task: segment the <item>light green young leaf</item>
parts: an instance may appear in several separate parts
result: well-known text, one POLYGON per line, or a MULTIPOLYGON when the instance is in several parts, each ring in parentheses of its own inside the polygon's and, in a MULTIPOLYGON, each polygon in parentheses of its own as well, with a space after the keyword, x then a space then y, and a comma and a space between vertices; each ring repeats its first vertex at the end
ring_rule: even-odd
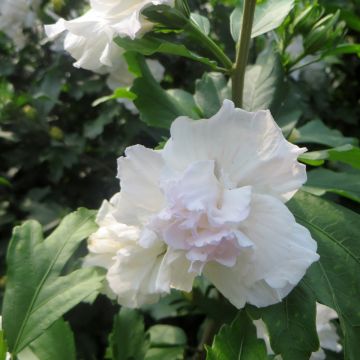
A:
POLYGON ((344 358, 348 360, 357 360, 359 354, 358 345, 360 341, 360 313, 357 304, 360 294, 360 248, 359 244, 360 224, 360 216, 353 212, 341 206, 302 192, 300 192, 287 204, 298 222, 309 229, 313 238, 317 241, 320 260, 311 266, 304 279, 305 284, 309 286, 315 295, 317 301, 334 309, 338 314, 342 331, 344 336, 344 358))
POLYGON ((67 275, 62 275, 63 268, 83 240, 97 229, 94 219, 94 212, 86 209, 81 209, 67 216, 50 236, 44 240, 40 224, 35 221, 29 221, 20 226, 15 228, 7 253, 7 283, 3 305, 3 324, 9 348, 12 353, 17 354, 37 338, 60 317, 74 306, 100 289, 102 285, 103 276, 98 274, 96 270, 89 268, 81 269, 67 275))
POLYGON ((340 131, 335 129, 331 129, 324 124, 321 120, 317 119, 309 122, 295 131, 295 136, 294 141, 296 144, 311 143, 321 144, 327 146, 336 147, 348 144, 357 145, 357 140, 353 138, 343 136, 340 131))
POLYGON ((280 303, 264 308, 257 309, 252 307, 250 312, 257 318, 261 317, 266 324, 268 329, 271 343, 271 347, 276 354, 281 354, 283 360, 308 360, 312 352, 318 351, 319 346, 319 342, 316 329, 316 303, 315 298, 310 289, 301 283, 280 303))
POLYGON ((126 308, 122 308, 117 316, 115 316, 113 330, 110 336, 110 346, 113 360, 143 360, 150 344, 148 336, 145 332, 144 327, 144 321, 142 316, 138 311, 126 308))
POLYGON ((269 109, 274 100, 277 89, 282 80, 282 71, 280 62, 272 48, 270 48, 259 55, 255 65, 248 66, 245 76, 244 94, 243 103, 243 108, 248 111, 264 110, 269 109))
POLYGON ((242 360, 264 360, 269 358, 267 352, 265 344, 263 340, 257 338, 256 329, 252 321, 244 310, 242 310, 231 325, 224 325, 221 329, 219 333, 215 336, 213 344, 211 348, 207 348, 207 360, 235 360, 233 359, 242 360))
POLYGON ((59 319, 39 337, 20 353, 18 355, 19 360, 27 360, 31 359, 42 360, 76 360, 75 342, 73 334, 69 324, 62 319, 59 319))
POLYGON ((227 81, 223 75, 219 73, 205 73, 202 78, 196 81, 196 88, 194 98, 196 103, 200 109, 203 117, 208 118, 212 116, 217 113, 221 106, 224 100, 231 98, 231 90, 228 85, 227 81))
POLYGON ((191 13, 190 19, 199 27, 204 34, 208 35, 210 32, 210 24, 209 20, 205 17, 199 14, 195 13, 191 13))
POLYGON ((355 201, 360 202, 360 173, 350 173, 336 172, 326 169, 320 168, 322 169, 316 169, 308 172, 308 179, 306 184, 303 188, 304 191, 311 193, 314 195, 321 196, 327 192, 331 192, 348 198, 355 201))
POLYGON ((323 164, 324 160, 337 161, 352 166, 353 168, 360 169, 360 148, 348 144, 342 146, 330 149, 308 152, 303 154, 298 158, 305 163, 314 166, 319 166, 323 164))
MULTIPOLYGON (((276 28, 281 25, 282 22, 292 9, 294 5, 294 0, 266 0, 256 5, 256 6, 252 31, 251 37, 253 38, 259 36, 276 28)), ((230 27, 232 36, 235 42, 239 40, 243 19, 243 12, 244 0, 240 0, 238 5, 230 16, 230 27)))

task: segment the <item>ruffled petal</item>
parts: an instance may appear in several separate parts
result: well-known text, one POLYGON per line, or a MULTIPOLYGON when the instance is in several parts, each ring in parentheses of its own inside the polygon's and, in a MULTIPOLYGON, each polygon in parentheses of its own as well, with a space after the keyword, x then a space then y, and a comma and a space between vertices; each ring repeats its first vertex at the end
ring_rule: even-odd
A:
POLYGON ((136 145, 126 149, 126 157, 120 157, 118 160, 118 178, 120 179, 121 193, 121 201, 118 201, 116 217, 119 222, 123 222, 129 225, 133 225, 146 224, 149 220, 149 216, 153 215, 160 211, 164 204, 164 197, 159 187, 159 181, 163 164, 161 154, 157 151, 145 148, 144 146, 136 145))
POLYGON ((175 171, 181 172, 192 162, 204 160, 215 160, 218 178, 223 180, 224 185, 229 188, 233 188, 251 185, 255 192, 274 195, 283 201, 288 201, 306 180, 305 166, 297 162, 297 156, 306 151, 287 141, 273 119, 269 111, 247 112, 240 109, 236 109, 231 101, 225 100, 222 107, 218 113, 208 120, 194 121, 186 117, 179 117, 173 123, 171 129, 171 137, 164 148, 163 155, 167 166, 175 171))
POLYGON ((240 225, 240 230, 254 243, 254 247, 249 249, 249 254, 244 253, 239 256, 237 263, 232 269, 213 263, 206 265, 204 271, 205 276, 236 306, 240 308, 247 302, 259 307, 267 306, 278 302, 292 290, 305 274, 306 270, 311 264, 320 258, 316 252, 317 245, 306 228, 296 223, 292 214, 282 202, 270 196, 262 195, 254 195, 252 200, 250 216, 240 225))

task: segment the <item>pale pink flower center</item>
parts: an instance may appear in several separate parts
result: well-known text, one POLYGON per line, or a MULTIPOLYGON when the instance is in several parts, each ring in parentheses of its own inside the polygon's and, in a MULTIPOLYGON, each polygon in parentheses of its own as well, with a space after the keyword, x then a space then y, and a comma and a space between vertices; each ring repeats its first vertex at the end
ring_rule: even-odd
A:
POLYGON ((189 271, 200 273, 207 262, 214 261, 228 267, 234 266, 241 251, 245 248, 253 247, 253 243, 240 231, 239 224, 247 218, 250 212, 251 190, 249 186, 232 189, 226 189, 216 177, 214 171, 214 161, 200 161, 190 165, 180 177, 162 184, 162 188, 166 199, 166 207, 152 219, 149 228, 157 233, 165 242, 168 246, 176 250, 182 250, 186 252, 186 257, 191 263, 189 271))

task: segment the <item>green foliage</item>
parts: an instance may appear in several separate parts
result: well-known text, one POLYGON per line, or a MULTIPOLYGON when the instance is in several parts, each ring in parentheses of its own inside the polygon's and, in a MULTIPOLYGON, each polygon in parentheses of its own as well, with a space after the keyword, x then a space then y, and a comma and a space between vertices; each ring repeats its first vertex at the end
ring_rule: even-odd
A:
POLYGON ((337 311, 340 320, 335 322, 345 353, 327 353, 327 359, 357 360, 360 337, 360 320, 357 300, 360 296, 359 241, 359 178, 360 160, 358 120, 360 116, 359 102, 360 8, 358 1, 257 0, 245 85, 244 109, 251 111, 268 108, 287 139, 310 150, 299 158, 308 166, 308 181, 303 190, 288 205, 299 223, 308 228, 317 242, 320 261, 312 265, 303 280, 282 302, 263 309, 248 307, 239 312, 204 279, 198 278, 191 294, 175 291, 156 303, 137 311, 123 308, 97 294, 102 287, 103 275, 91 269, 79 269, 79 257, 86 253, 82 241, 96 229, 93 212, 83 209, 67 216, 55 231, 48 235, 70 210, 79 206, 98 208, 101 202, 120 189, 115 178, 116 159, 127 146, 139 143, 149 147, 162 146, 174 119, 182 115, 195 119, 208 118, 218 111, 224 99, 231 99, 231 75, 235 53, 234 41, 239 39, 244 1, 226 0, 175 0, 176 7, 150 6, 142 14, 156 23, 152 31, 137 39, 117 38, 116 43, 125 50, 125 58, 135 79, 132 86, 119 88, 111 93, 106 84, 106 76, 72 67, 73 59, 43 43, 40 23, 52 23, 54 14, 70 19, 76 10, 80 13, 89 6, 82 1, 43 1, 38 11, 39 25, 25 31, 27 41, 24 50, 17 51, 8 37, 0 32, 0 292, 4 331, 0 330, 0 360, 10 351, 20 360, 37 359, 92 359, 96 358, 146 360, 203 358, 201 349, 223 325, 207 355, 207 359, 269 359, 264 342, 258 339, 252 320, 262 318, 266 324, 272 349, 285 360, 307 359, 319 347, 315 326, 315 301, 328 305, 337 311), (160 60, 167 70, 161 84, 155 80, 145 62, 145 55, 160 60), (16 226, 8 249, 6 274, 4 261, 10 230, 16 226), (140 114, 127 110, 123 100, 132 101, 140 114))
POLYGON ((224 325, 217 336, 215 336, 213 344, 211 348, 207 348, 207 360, 231 360, 235 359, 244 360, 264 360, 269 358, 266 351, 265 341, 257 339, 256 333, 256 329, 251 320, 245 311, 241 311, 231 325, 224 325))
POLYGON ((323 195, 327 192, 332 192, 342 196, 346 197, 355 201, 360 202, 360 172, 351 173, 341 172, 336 172, 326 169, 317 169, 312 171, 308 175, 308 180, 304 189, 306 191, 319 196, 323 195))
MULTIPOLYGON (((254 38, 277 28, 289 13, 294 5, 294 0, 265 0, 258 4, 255 10, 254 20, 251 37, 254 38)), ((230 20, 231 32, 234 42, 238 40, 240 36, 242 23, 243 21, 242 17, 244 2, 245 1, 241 0, 231 15, 230 20)))
POLYGON ((316 309, 315 298, 311 291, 303 284, 301 284, 294 290, 280 303, 261 309, 252 308, 251 312, 257 318, 261 317, 267 326, 271 342, 271 347, 276 354, 281 354, 283 360, 306 360, 310 358, 311 353, 317 351, 319 347, 319 342, 317 336, 315 319, 316 313, 316 309))
POLYGON ((201 111, 204 118, 212 117, 220 108, 224 100, 229 98, 231 92, 225 77, 221 74, 217 73, 205 73, 202 78, 196 81, 195 88, 195 93, 194 98, 197 105, 201 111))
POLYGON ((282 81, 282 71, 280 62, 272 48, 271 47, 259 55, 254 65, 250 65, 247 70, 245 76, 245 89, 243 103, 244 110, 253 111, 269 109, 274 101, 275 95, 282 81))
POLYGON ((138 56, 128 56, 129 68, 136 67, 141 71, 140 77, 135 80, 131 90, 137 97, 134 102, 140 112, 141 119, 149 125, 157 127, 169 128, 173 120, 179 116, 183 115, 187 115, 193 118, 199 117, 195 103, 191 95, 182 90, 172 91, 165 91, 154 78, 148 68, 144 60, 141 56, 137 55, 138 56))
POLYGON ((75 305, 98 291, 101 286, 102 275, 96 273, 95 269, 88 268, 76 270, 66 275, 61 274, 69 259, 80 244, 80 242, 95 230, 94 213, 85 209, 81 209, 67 216, 53 233, 44 240, 40 224, 34 221, 29 221, 20 226, 15 228, 9 247, 7 255, 8 276, 3 306, 3 327, 6 333, 6 337, 9 348, 12 353, 17 354, 37 338, 61 316, 75 305))
POLYGON ((360 219, 359 215, 341 206, 301 192, 288 205, 299 223, 307 227, 318 244, 319 261, 313 264, 304 280, 305 284, 310 287, 315 295, 317 301, 334 309, 338 313, 344 338, 344 347, 345 359, 354 360, 358 358, 358 344, 360 340, 359 326, 360 322, 360 313, 354 304, 360 292, 360 260, 360 248, 358 242, 358 236, 360 232, 360 219))
POLYGON ((51 326, 39 337, 35 340, 18 355, 19 360, 25 360, 29 359, 40 360, 76 360, 76 355, 74 337, 71 329, 68 323, 66 323, 63 319, 59 319, 51 326))
POLYGON ((111 358, 115 360, 126 360, 131 359, 138 360, 143 359, 149 346, 149 342, 148 337, 145 333, 144 322, 141 314, 134 310, 123 308, 117 316, 115 317, 113 331, 110 337, 111 358))

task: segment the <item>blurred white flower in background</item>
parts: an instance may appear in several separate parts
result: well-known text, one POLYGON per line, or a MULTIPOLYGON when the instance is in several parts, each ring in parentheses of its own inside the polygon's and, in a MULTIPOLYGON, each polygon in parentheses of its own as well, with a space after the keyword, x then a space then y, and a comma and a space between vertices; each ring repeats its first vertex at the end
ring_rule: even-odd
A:
MULTIPOLYGON (((326 355, 323 349, 330 350, 335 352, 339 352, 342 350, 342 346, 338 343, 340 339, 336 331, 336 327, 330 321, 338 318, 337 313, 332 309, 324 305, 317 303, 316 306, 316 327, 320 343, 320 347, 318 351, 312 353, 309 360, 326 360, 326 355)), ((263 339, 266 345, 267 351, 269 355, 273 355, 274 353, 271 347, 270 342, 269 334, 265 324, 261 319, 257 320, 254 320, 254 325, 256 326, 257 336, 259 339, 263 339)), ((280 360, 283 358, 278 354, 274 359, 280 360)))
POLYGON ((108 269, 107 278, 108 286, 121 304, 132 307, 155 301, 172 288, 190 292, 195 276, 203 274, 239 309, 247 303, 260 307, 280 302, 301 279, 310 265, 320 257, 316 254, 317 245, 306 228, 296 223, 294 217, 284 204, 292 197, 306 180, 306 168, 296 160, 305 150, 287 142, 268 110, 251 113, 235 108, 231 101, 225 100, 219 112, 211 118, 195 121, 186 117, 181 117, 172 122, 171 135, 163 150, 156 151, 139 145, 128 148, 118 162, 118 174, 122 191, 109 202, 104 202, 98 216, 99 230, 89 239, 89 253, 85 262, 108 269))
POLYGON ((103 67, 113 67, 120 57, 123 51, 112 41, 116 36, 129 37, 133 39, 141 36, 152 28, 152 24, 141 15, 141 11, 148 6, 164 4, 172 6, 175 0, 90 0, 90 9, 84 15, 69 21, 63 19, 59 19, 56 24, 45 26, 45 32, 51 40, 66 30, 67 33, 64 42, 64 48, 76 59, 75 66, 94 71, 103 71, 103 67))
POLYGON ((38 0, 1 0, 0 5, 0 31, 3 31, 8 37, 12 39, 17 49, 21 50, 25 45, 26 38, 22 30, 26 28, 31 28, 34 26, 36 18, 36 11, 39 5, 40 1, 38 0))

